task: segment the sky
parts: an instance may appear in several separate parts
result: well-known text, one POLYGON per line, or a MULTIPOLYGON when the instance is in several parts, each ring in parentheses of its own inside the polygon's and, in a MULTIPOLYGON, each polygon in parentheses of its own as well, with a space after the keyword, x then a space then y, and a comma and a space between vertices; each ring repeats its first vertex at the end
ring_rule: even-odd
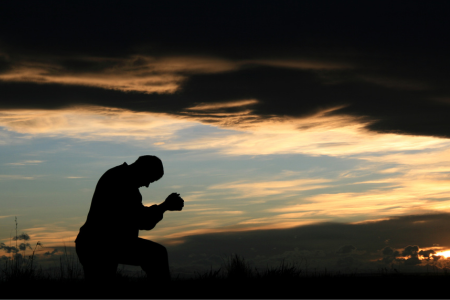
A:
MULTIPOLYGON (((105 171, 124 162, 131 164, 141 155, 156 155, 164 162, 165 176, 141 191, 144 205, 160 204, 172 192, 180 193, 186 203, 182 212, 168 212, 152 231, 140 231, 140 236, 168 246, 172 270, 187 273, 218 265, 224 256, 237 252, 257 266, 280 262, 283 258, 301 264, 308 261, 310 268, 343 270, 397 268, 420 270, 430 265, 442 269, 449 265, 450 189, 450 115, 448 11, 448 1, 393 3, 348 1, 166 1, 26 2, 0 3, 0 240, 2 260, 10 256, 18 218, 18 232, 28 234, 26 252, 39 241, 44 246, 37 251, 45 259, 56 258, 64 245, 70 248, 86 218, 96 183, 105 171)), ((104 241, 105 249, 92 249, 98 253, 110 247, 127 247, 119 241, 104 241)))

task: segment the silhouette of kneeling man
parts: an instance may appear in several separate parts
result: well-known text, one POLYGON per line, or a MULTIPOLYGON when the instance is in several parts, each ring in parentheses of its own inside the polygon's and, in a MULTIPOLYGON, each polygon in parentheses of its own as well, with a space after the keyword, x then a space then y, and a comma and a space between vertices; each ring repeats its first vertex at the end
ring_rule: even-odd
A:
POLYGON ((151 281, 164 282, 170 282, 170 276, 167 251, 165 247, 157 243, 137 237, 140 230, 152 230, 162 218, 165 211, 181 211, 184 205, 184 201, 176 192, 169 195, 163 203, 147 207, 142 204, 142 197, 139 191, 140 187, 144 186, 148 187, 151 183, 160 179, 164 173, 162 162, 158 157, 149 155, 139 157, 133 164, 124 163, 106 171, 98 181, 92 200, 86 222, 81 228, 76 240, 76 251, 83 268, 86 280, 93 282, 98 281, 110 282, 114 277, 119 264, 125 264, 139 266, 144 270, 151 281))

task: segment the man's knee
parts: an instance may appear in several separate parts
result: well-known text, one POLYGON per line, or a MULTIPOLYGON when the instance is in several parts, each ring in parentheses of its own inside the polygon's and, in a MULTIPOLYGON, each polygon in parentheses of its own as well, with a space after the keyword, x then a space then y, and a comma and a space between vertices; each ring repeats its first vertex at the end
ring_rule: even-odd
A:
POLYGON ((145 256, 149 254, 160 256, 167 256, 167 252, 168 254, 166 247, 160 244, 150 241, 145 241, 142 246, 144 247, 140 248, 143 250, 145 256))

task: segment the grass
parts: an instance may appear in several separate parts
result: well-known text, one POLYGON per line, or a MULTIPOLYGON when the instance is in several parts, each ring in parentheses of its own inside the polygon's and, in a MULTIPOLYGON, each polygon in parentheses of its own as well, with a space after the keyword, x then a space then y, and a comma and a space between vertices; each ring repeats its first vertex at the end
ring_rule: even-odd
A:
MULTIPOLYGON (((294 264, 283 261, 276 267, 267 267, 264 271, 254 268, 242 257, 236 254, 227 257, 220 268, 196 274, 193 278, 185 279, 173 278, 169 287, 149 283, 144 276, 128 276, 119 268, 114 282, 109 283, 105 286, 92 286, 84 281, 82 269, 75 254, 68 252, 66 246, 59 258, 59 266, 52 271, 44 270, 36 261, 36 249, 42 246, 38 241, 34 247, 29 246, 25 247, 17 244, 20 239, 16 238, 16 247, 9 246, 11 257, 3 261, 0 267, 0 287, 3 298, 433 298, 441 296, 432 293, 440 287, 445 288, 450 278, 449 273, 403 274, 397 271, 382 269, 377 274, 345 274, 325 272, 307 272, 294 264), (26 255, 26 248, 31 249, 31 255, 26 255), (420 290, 416 287, 434 287, 420 290)), ((16 237, 18 237, 16 223, 16 237)))
POLYGON ((83 279, 82 272, 76 259, 75 255, 65 252, 61 255, 59 268, 57 272, 49 273, 33 263, 34 252, 28 257, 4 262, 1 272, 0 286, 4 298, 387 298, 433 298, 432 294, 420 296, 421 291, 431 291, 431 289, 416 290, 404 288, 423 286, 445 287, 450 278, 449 274, 403 274, 382 272, 363 277, 359 274, 346 274, 319 272, 306 274, 303 270, 293 265, 282 262, 276 267, 269 267, 262 271, 251 267, 245 259, 236 254, 228 257, 222 266, 216 270, 211 269, 203 273, 197 273, 193 278, 187 279, 173 278, 169 288, 151 285, 143 276, 134 277, 126 275, 118 271, 115 281, 105 286, 89 286, 83 279), (358 294, 360 290, 365 290, 367 294, 358 294))

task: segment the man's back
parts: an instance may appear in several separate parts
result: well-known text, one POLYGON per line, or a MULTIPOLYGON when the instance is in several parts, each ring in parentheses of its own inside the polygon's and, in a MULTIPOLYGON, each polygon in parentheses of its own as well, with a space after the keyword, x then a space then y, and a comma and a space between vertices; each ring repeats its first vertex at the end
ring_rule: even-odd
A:
POLYGON ((104 173, 98 182, 92 200, 91 205, 86 222, 80 229, 80 233, 77 240, 84 239, 95 240, 106 238, 126 239, 137 238, 139 230, 139 217, 142 209, 144 208, 142 204, 142 197, 137 187, 133 186, 132 177, 130 173, 128 165, 125 163, 110 169, 104 173))

